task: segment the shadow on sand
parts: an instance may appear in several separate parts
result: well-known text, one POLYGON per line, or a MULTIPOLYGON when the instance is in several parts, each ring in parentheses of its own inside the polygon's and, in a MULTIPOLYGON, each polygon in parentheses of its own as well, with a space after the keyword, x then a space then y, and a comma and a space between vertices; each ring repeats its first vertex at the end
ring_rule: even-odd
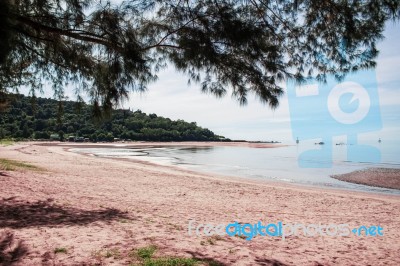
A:
POLYGON ((43 226, 76 225, 86 225, 97 221, 106 222, 118 219, 131 219, 126 213, 116 209, 84 210, 70 207, 62 206, 52 203, 52 200, 34 202, 18 201, 13 198, 0 200, 0 228, 8 227, 14 229, 43 226))
POLYGON ((13 234, 10 232, 6 231, 0 233, 0 265, 9 266, 7 265, 12 265, 19 261, 28 251, 27 247, 24 245, 22 241, 16 241, 13 234))
MULTIPOLYGON (((219 266, 225 266, 230 265, 232 264, 228 264, 222 263, 212 258, 205 256, 202 254, 198 252, 187 251, 187 253, 191 255, 194 258, 200 261, 207 263, 208 265, 219 266)), ((277 260, 273 259, 260 258, 256 258, 254 264, 255 265, 275 266, 288 266, 288 264, 286 264, 277 260)), ((232 262, 233 264, 238 263, 237 260, 236 262, 232 262)))

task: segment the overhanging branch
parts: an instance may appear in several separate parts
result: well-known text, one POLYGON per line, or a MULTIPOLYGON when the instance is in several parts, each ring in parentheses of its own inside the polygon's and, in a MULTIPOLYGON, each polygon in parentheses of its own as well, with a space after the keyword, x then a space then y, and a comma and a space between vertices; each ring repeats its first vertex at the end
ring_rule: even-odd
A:
POLYGON ((93 33, 85 32, 86 31, 78 32, 74 32, 70 30, 66 30, 54 27, 47 26, 23 16, 16 16, 16 20, 20 23, 24 25, 28 26, 38 31, 53 33, 63 36, 65 36, 79 40, 99 44, 105 46, 105 47, 113 49, 118 52, 123 52, 123 48, 119 43, 112 42, 93 33))

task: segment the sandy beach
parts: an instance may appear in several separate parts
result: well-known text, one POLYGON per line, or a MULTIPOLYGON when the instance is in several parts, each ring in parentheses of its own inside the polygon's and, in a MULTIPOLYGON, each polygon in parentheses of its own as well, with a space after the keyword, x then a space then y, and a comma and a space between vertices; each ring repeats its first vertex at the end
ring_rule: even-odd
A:
MULTIPOLYGON (((0 147, 0 158, 12 159, 29 163, 41 169, 37 170, 24 169, 13 171, 0 170, 0 265, 140 265, 141 261, 134 254, 139 248, 155 246, 155 258, 173 257, 198 259, 202 265, 400 265, 400 196, 308 187, 276 182, 266 182, 197 173, 167 166, 162 166, 136 161, 127 161, 101 158, 69 152, 67 145, 59 146, 52 144, 18 143, 12 146, 0 147), (347 236, 318 236, 290 235, 284 241, 281 237, 257 236, 248 242, 244 237, 189 235, 188 227, 190 219, 198 224, 228 224, 236 221, 240 223, 274 222, 312 224, 347 224, 352 228, 360 226, 381 226, 384 232, 382 236, 351 235, 347 236)), ((257 148, 269 148, 269 144, 243 144, 257 148)), ((196 145, 216 145, 211 142, 196 145)))
POLYGON ((376 168, 370 168, 372 169, 367 169, 351 172, 346 174, 331 176, 336 179, 344 181, 353 183, 386 188, 395 189, 400 190, 400 169, 376 168))

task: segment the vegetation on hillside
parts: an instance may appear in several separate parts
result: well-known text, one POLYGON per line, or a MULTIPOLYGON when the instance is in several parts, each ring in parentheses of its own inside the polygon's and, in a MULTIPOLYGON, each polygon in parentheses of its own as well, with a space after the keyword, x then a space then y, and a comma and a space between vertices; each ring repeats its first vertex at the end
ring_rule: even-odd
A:
POLYGON ((94 116, 92 107, 84 103, 80 103, 72 101, 65 101, 61 102, 52 99, 27 97, 22 95, 7 95, 3 94, 1 98, 9 97, 7 109, 0 113, 0 139, 10 138, 23 139, 58 139, 62 140, 70 138, 71 136, 89 139, 92 141, 112 141, 116 138, 124 140, 167 141, 217 141, 226 139, 213 133, 210 129, 201 128, 194 122, 189 123, 182 120, 173 120, 152 114, 147 114, 139 110, 133 111, 120 109, 112 111, 110 117, 100 120, 94 116))

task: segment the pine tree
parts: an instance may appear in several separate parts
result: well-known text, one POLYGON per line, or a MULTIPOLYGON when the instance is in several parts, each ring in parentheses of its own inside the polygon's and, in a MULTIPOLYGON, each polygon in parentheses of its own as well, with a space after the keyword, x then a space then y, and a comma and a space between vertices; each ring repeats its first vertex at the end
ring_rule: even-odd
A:
POLYGON ((157 71, 169 64, 186 73, 191 81, 200 83, 202 91, 221 97, 230 89, 241 104, 245 104, 249 93, 253 93, 273 108, 277 106, 283 90, 278 83, 288 79, 302 80, 308 76, 313 76, 323 81, 327 74, 343 74, 363 68, 375 67, 375 59, 378 53, 376 45, 382 36, 386 21, 400 18, 400 2, 396 0, 285 0, 196 0, 190 1, 162 0, 136 0, 112 2, 97 0, 1 0, 0 5, 0 91, 12 91, 23 85, 30 86, 33 96, 47 81, 52 84, 56 98, 62 98, 66 84, 75 84, 78 98, 83 94, 89 95, 95 108, 95 114, 99 114, 101 108, 108 110, 126 96, 130 90, 144 91, 149 83, 155 81, 157 71))

